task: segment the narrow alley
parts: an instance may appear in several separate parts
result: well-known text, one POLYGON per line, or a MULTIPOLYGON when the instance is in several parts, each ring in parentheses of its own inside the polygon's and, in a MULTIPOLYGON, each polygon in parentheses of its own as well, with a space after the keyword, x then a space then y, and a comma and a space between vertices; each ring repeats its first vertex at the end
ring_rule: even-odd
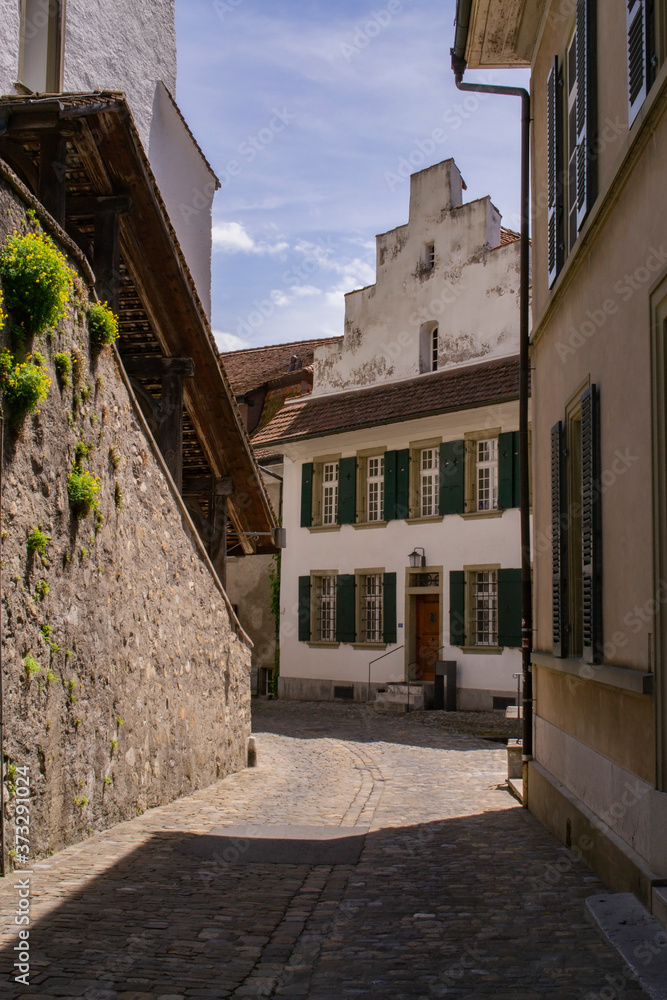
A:
POLYGON ((169 805, 155 809, 34 865, 31 886, 29 987, 14 983, 17 891, 12 877, 0 889, 3 935, 0 998, 84 998, 88 1000, 178 1000, 184 998, 272 997, 335 1000, 346 997, 408 998, 465 997, 523 1000, 645 996, 616 955, 586 919, 583 899, 605 889, 596 877, 513 799, 505 789, 506 757, 503 745, 436 725, 426 712, 400 718, 376 715, 364 707, 267 702, 253 709, 259 764, 169 805))

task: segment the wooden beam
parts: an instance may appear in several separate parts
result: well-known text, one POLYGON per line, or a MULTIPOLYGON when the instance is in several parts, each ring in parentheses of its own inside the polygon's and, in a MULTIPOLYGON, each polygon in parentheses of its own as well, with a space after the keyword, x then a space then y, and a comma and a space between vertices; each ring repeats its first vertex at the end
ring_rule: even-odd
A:
POLYGON ((120 241, 119 218, 118 211, 112 210, 96 211, 94 218, 94 244, 93 267, 96 279, 96 288, 98 296, 101 301, 106 301, 114 313, 118 313, 119 303, 120 279, 120 241))
POLYGON ((226 587, 227 530, 228 523, 227 500, 225 496, 214 496, 211 501, 209 522, 210 530, 210 535, 208 543, 208 550, 211 561, 222 583, 226 587))
POLYGON ((67 217, 77 217, 92 216, 101 211, 112 211, 123 214, 131 211, 132 205, 131 198, 123 195, 100 195, 96 196, 73 197, 68 199, 67 206, 67 217))
POLYGON ((39 182, 38 197, 44 206, 61 226, 65 228, 66 190, 66 138, 61 134, 53 130, 44 134, 40 139, 39 182))
POLYGON ((32 159, 20 144, 4 134, 0 139, 0 157, 6 161, 33 193, 37 196, 39 188, 39 171, 32 159))
POLYGON ((122 360, 125 369, 129 377, 141 377, 155 379, 161 379, 166 376, 193 377, 195 373, 195 368, 193 360, 189 358, 169 357, 163 357, 124 356, 122 360))
POLYGON ((200 496, 229 497, 234 495, 234 485, 232 477, 215 478, 213 477, 204 476, 202 477, 188 477, 183 480, 182 496, 200 496))
POLYGON ((162 378, 162 388, 160 406, 158 413, 158 429, 157 442, 178 490, 182 492, 183 451, 183 376, 179 374, 165 374, 162 378))

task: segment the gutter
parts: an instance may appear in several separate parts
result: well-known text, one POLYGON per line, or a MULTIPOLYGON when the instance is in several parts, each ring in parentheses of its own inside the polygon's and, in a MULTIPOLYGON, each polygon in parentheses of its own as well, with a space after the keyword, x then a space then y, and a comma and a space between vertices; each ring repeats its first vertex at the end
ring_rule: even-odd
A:
POLYGON ((524 787, 524 805, 527 805, 527 765, 533 755, 533 711, 532 656, 533 626, 531 566, 528 412, 530 377, 530 250, 529 231, 530 209, 530 138, 531 106, 530 95, 525 88, 462 83, 467 66, 465 54, 467 48, 472 0, 457 0, 455 43, 450 52, 457 90, 520 98, 522 111, 521 156, 521 233, 520 256, 520 375, 519 398, 520 423, 519 438, 521 545, 522 672, 523 676, 523 729, 522 752, 524 787))

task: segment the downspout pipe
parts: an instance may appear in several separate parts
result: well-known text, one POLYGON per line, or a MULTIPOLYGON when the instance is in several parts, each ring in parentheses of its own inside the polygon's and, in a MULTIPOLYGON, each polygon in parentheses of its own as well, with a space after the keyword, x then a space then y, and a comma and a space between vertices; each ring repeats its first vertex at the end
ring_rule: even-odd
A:
POLYGON ((529 92, 525 88, 480 84, 467 84, 462 81, 467 66, 464 56, 469 24, 469 17, 472 0, 459 0, 457 11, 456 41, 451 53, 456 85, 460 91, 521 98, 521 230, 520 253, 520 342, 519 435, 521 555, 523 714, 522 759, 525 765, 533 755, 532 615, 528 416, 530 385, 530 362, 529 349, 530 327, 530 255, 529 232, 530 206, 530 139, 531 105, 529 92))

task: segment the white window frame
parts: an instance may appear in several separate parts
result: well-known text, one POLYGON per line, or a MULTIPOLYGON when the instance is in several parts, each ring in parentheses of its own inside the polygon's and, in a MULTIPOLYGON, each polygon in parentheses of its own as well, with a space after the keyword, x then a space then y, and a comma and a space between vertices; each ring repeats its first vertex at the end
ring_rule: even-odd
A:
POLYGON ((431 371, 438 371, 439 355, 439 329, 436 325, 431 334, 431 371))
POLYGON ((375 645, 383 643, 383 615, 384 609, 383 576, 381 572, 360 574, 358 579, 360 596, 359 621, 359 641, 364 644, 371 644, 375 645))
POLYGON ((315 605, 315 634, 317 642, 336 642, 336 605, 337 577, 333 574, 321 574, 314 577, 315 605))
POLYGON ((475 498, 477 511, 482 512, 498 510, 498 437, 490 437, 475 441, 475 498), (481 457, 489 453, 491 457, 481 457))
POLYGON ((367 457, 366 462, 366 522, 375 522, 384 521, 384 454, 367 457))
POLYGON ((20 30, 18 80, 33 91, 43 93, 58 92, 62 91, 63 63, 63 47, 65 16, 65 0, 20 0, 20 30), (26 79, 29 65, 37 54, 41 62, 44 76, 43 83, 30 76, 26 79), (31 43, 39 41, 39 37, 44 31, 46 36, 42 39, 43 52, 36 52, 31 43), (32 54, 27 50, 32 49, 32 54))
POLYGON ((419 484, 419 508, 421 517, 434 516, 439 513, 439 446, 433 446, 420 449, 419 458, 420 479, 419 484))
POLYGON ((323 462, 322 471, 322 525, 337 525, 338 507, 339 461, 323 462))
POLYGON ((498 646, 498 570, 475 570, 468 573, 471 594, 468 645, 477 647, 494 648, 498 646))

